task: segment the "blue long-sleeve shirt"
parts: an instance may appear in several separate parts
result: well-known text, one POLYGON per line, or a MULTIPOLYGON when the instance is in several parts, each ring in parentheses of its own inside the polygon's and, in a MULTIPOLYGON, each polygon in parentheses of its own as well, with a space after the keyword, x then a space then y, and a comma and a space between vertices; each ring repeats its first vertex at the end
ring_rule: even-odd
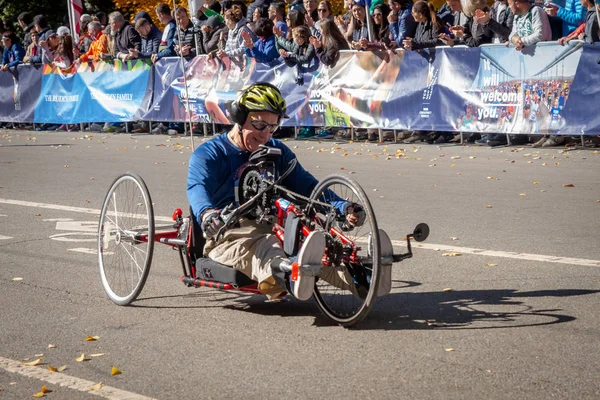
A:
POLYGON ((579 0, 566 0, 564 7, 558 9, 557 16, 559 18, 563 21, 562 28, 562 36, 566 36, 578 27, 582 23, 586 20, 587 9, 585 9, 579 0))
POLYGON ((8 65, 8 67, 14 67, 21 63, 25 54, 25 51, 22 46, 17 43, 13 43, 9 48, 5 47, 3 51, 2 60, 2 65, 8 65))
POLYGON ((398 20, 390 24, 389 27, 392 37, 395 43, 401 48, 403 48, 403 41, 408 37, 414 38, 417 27, 417 24, 413 17, 411 13, 411 8, 406 8, 408 9, 401 10, 398 16, 398 20))
POLYGON ((274 35, 266 39, 260 38, 254 42, 254 47, 251 49, 246 48, 245 52, 248 57, 255 58, 258 62, 267 64, 272 62, 278 59, 280 55, 276 47, 276 39, 274 35))
MULTIPOLYGON (((230 204, 235 202, 235 188, 240 175, 247 163, 251 153, 238 148, 230 141, 226 133, 206 142, 197 148, 190 158, 187 185, 187 196, 196 220, 201 221, 202 214, 209 209, 215 209, 219 210, 230 204)), ((298 162, 293 171, 281 184, 289 189, 304 196, 309 196, 318 182, 316 178, 304 169, 298 162)), ((270 139, 266 146, 275 147, 282 151, 282 156, 276 163, 276 167, 281 175, 285 171, 290 161, 296 158, 295 154, 283 143, 275 139, 270 139)))

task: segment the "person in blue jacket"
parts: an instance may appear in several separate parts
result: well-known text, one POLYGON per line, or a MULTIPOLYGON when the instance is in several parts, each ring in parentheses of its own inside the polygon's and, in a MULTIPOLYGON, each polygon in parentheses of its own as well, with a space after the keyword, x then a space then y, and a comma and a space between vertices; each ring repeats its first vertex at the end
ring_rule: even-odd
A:
POLYGON ((562 37, 567 36, 586 20, 587 9, 582 4, 580 0, 566 0, 563 8, 552 2, 546 2, 545 6, 545 10, 548 15, 552 17, 556 17, 562 20, 562 37))
POLYGON ((163 3, 156 5, 156 13, 160 22, 166 26, 163 32, 159 46, 158 53, 152 54, 151 58, 153 63, 164 57, 171 57, 176 56, 175 47, 175 37, 177 28, 175 19, 172 17, 169 5, 163 3))
POLYGON ((255 58, 257 62, 272 65, 279 60, 280 55, 276 46, 276 38, 273 32, 273 22, 267 18, 262 18, 254 24, 254 33, 259 39, 255 42, 250 33, 246 31, 242 31, 241 34, 246 48, 245 52, 248 57, 255 58))
MULTIPOLYGON (((322 260, 325 248, 325 235, 321 232, 315 231, 309 234, 299 251, 296 265, 298 269, 298 279, 292 282, 288 279, 294 265, 283 250, 277 237, 271 234, 272 227, 243 217, 235 227, 229 228, 222 237, 216 238, 217 234, 224 225, 221 213, 224 208, 236 203, 235 189, 252 153, 264 145, 278 149, 282 155, 274 164, 280 175, 289 168, 293 168, 291 172, 280 184, 286 188, 304 196, 309 196, 318 183, 316 178, 302 167, 291 150, 283 143, 271 137, 286 116, 286 102, 277 88, 269 83, 258 82, 249 86, 239 94, 229 109, 231 118, 236 123, 232 129, 204 143, 195 150, 190 159, 187 183, 187 195, 195 220, 200 226, 207 241, 204 247, 204 255, 215 261, 239 270, 258 283, 258 289, 270 298, 276 298, 289 289, 299 300, 308 300, 312 295, 316 276, 321 272, 322 260)), ((338 198, 331 203, 352 226, 361 226, 365 220, 365 211, 355 204, 338 198)), ((334 279, 334 272, 320 278, 327 280, 331 279, 348 289, 352 282, 344 279, 344 272, 334 279)))
POLYGON ((403 48, 403 42, 406 38, 415 36, 417 25, 412 14, 412 0, 389 0, 388 3, 392 11, 388 16, 389 28, 392 38, 397 47, 403 48))
POLYGON ((4 48, 2 56, 2 62, 1 71, 5 72, 21 63, 22 63, 25 52, 23 48, 18 42, 15 34, 11 32, 7 31, 2 34, 2 44, 4 48))

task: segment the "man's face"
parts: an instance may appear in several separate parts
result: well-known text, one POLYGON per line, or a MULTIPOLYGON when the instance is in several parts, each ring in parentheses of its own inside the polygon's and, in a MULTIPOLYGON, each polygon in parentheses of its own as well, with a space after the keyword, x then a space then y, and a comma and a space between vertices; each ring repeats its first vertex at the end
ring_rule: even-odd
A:
POLYGON ((38 43, 39 35, 37 32, 32 32, 30 35, 32 42, 36 43, 36 44, 38 43))
POLYGON ((460 11, 462 10, 462 6, 460 0, 446 0, 446 3, 453 13, 454 12, 460 11))
POLYGON ((395 2, 391 0, 388 0, 388 4, 392 11, 396 13, 399 11, 401 7, 400 4, 395 2))
POLYGON ((109 25, 111 29, 113 32, 117 32, 120 28, 122 24, 122 23, 112 20, 110 20, 109 23, 109 25))
POLYGON ((186 12, 184 11, 180 11, 176 13, 176 18, 179 25, 185 28, 187 28, 189 23, 189 18, 186 12))
POLYGON ((514 13, 512 14, 517 14, 518 8, 517 2, 514 0, 508 0, 508 5, 511 10, 514 13))
POLYGON ((303 3, 305 8, 309 13, 313 11, 313 10, 317 8, 317 1, 315 0, 304 0, 303 3))
POLYGON ((145 24, 147 25, 142 26, 138 29, 138 33, 143 37, 146 38, 150 32, 151 28, 149 24, 145 24))
POLYGON ((275 114, 268 112, 251 112, 241 130, 243 139, 242 141, 247 150, 252 152, 258 150, 260 145, 266 144, 271 138, 274 131, 271 127, 278 126, 279 121, 279 117, 275 114), (265 129, 261 130, 256 128, 255 125, 260 127, 265 126, 265 129))
POLYGON ((268 15, 269 19, 273 20, 276 16, 277 15, 276 11, 274 7, 269 7, 268 11, 268 15))

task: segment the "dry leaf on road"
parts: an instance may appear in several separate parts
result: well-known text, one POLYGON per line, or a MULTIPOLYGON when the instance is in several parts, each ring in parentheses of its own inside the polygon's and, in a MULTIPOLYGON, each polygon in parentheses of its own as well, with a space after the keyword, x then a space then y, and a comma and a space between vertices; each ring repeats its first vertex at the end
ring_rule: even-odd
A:
POLYGON ((443 253, 442 256, 447 257, 454 257, 463 255, 459 252, 450 252, 446 253, 443 253))
POLYGON ((451 288, 445 288, 441 291, 444 292, 452 292, 455 291, 451 288))
POLYGON ((35 366, 39 364, 40 364, 41 360, 41 358, 39 358, 33 361, 22 364, 25 366, 35 366))
POLYGON ((99 383, 93 386, 88 390, 92 391, 97 390, 101 390, 103 385, 102 382, 99 383))
POLYGON ((492 267, 497 266, 497 264, 491 263, 487 263, 483 265, 487 267, 492 267))
POLYGON ((85 340, 88 341, 95 341, 99 339, 101 337, 97 336, 87 336, 85 340))
POLYGON ((57 372, 61 372, 67 369, 67 365, 64 365, 62 366, 58 368, 57 367, 57 372))
POLYGON ((80 357, 76 358, 75 361, 80 362, 88 361, 90 360, 85 358, 85 354, 83 352, 80 357))
POLYGON ((445 351, 448 352, 452 352, 456 349, 452 348, 446 348, 445 351))
POLYGON ((117 367, 113 366, 111 370, 111 376, 116 376, 114 375, 122 374, 122 370, 121 372, 117 367))
POLYGON ((570 187, 568 188, 576 187, 574 185, 569 183, 570 184, 564 184, 563 187, 570 187))

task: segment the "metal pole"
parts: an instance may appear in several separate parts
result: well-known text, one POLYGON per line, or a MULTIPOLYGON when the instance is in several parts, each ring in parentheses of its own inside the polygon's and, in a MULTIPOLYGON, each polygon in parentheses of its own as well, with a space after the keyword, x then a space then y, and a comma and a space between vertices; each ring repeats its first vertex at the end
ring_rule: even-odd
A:
MULTIPOLYGON (((184 81, 187 110, 188 119, 191 127, 192 122, 191 117, 191 113, 189 99, 189 95, 187 79, 185 72, 184 60, 180 50, 180 55, 179 53, 180 60, 180 64, 183 75, 184 81)), ((181 31, 180 26, 176 17, 175 18, 177 29, 178 41, 180 48, 182 43, 181 38, 181 31)), ((190 131, 190 135, 192 148, 192 152, 194 152, 195 148, 193 133, 194 132, 190 131)), ((173 0, 173 8, 174 14, 177 7, 175 1, 173 0)), ((194 32, 194 39, 196 36, 194 32)), ((191 20, 189 22, 193 24, 191 20)), ((193 30, 195 28, 192 26, 193 30)))

